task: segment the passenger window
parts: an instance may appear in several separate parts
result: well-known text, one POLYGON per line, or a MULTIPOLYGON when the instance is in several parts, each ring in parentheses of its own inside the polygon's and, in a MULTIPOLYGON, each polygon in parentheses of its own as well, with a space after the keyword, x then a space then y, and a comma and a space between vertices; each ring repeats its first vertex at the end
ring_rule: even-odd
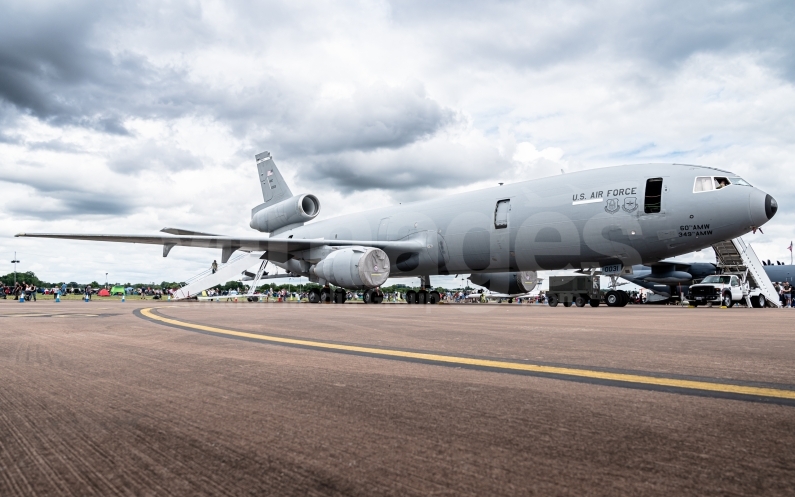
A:
POLYGON ((729 178, 721 177, 715 177, 714 179, 715 185, 715 189, 720 189, 725 187, 729 185, 730 183, 728 179, 729 178))
POLYGON ((732 277, 731 284, 731 286, 739 286, 739 281, 737 277, 732 277))
POLYGON ((713 191, 713 181, 712 177, 697 177, 695 181, 694 190, 692 191, 696 192, 713 191))
POLYGON ((501 200, 497 202, 495 213, 495 229, 502 229, 508 227, 508 214, 510 210, 510 200, 501 200))
POLYGON ((644 209, 645 213, 659 213, 661 210, 661 198, 663 182, 663 178, 653 178, 647 180, 646 184, 644 204, 644 209))

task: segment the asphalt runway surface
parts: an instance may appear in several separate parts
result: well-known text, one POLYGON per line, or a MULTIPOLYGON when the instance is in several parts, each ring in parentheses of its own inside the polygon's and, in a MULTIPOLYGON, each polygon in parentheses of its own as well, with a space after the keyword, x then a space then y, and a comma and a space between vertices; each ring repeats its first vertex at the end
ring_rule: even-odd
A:
POLYGON ((521 305, 334 305, 230 303, 173 303, 131 300, 127 301, 0 303, 0 495, 792 495, 795 488, 795 316, 794 310, 651 307, 573 308, 521 305))

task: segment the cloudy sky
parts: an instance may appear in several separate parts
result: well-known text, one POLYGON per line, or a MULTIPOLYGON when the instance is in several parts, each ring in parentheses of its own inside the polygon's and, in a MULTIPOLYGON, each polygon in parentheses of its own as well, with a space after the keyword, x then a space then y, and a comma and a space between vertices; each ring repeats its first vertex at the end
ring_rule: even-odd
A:
POLYGON ((648 162, 694 163, 732 170, 777 198, 781 210, 762 234, 749 235, 760 257, 790 261, 786 248, 795 236, 795 6, 792 2, 544 2, 304 2, 169 1, 135 2, 0 0, 0 253, 4 254, 0 273, 11 272, 13 251, 18 251, 22 270, 32 270, 46 280, 102 281, 107 271, 111 281, 183 280, 209 266, 217 251, 177 247, 163 260, 160 247, 12 238, 16 232, 58 232, 151 233, 168 226, 227 234, 250 235, 249 211, 261 201, 253 155, 268 149, 295 191, 319 195, 324 217, 486 186, 611 165, 648 162))

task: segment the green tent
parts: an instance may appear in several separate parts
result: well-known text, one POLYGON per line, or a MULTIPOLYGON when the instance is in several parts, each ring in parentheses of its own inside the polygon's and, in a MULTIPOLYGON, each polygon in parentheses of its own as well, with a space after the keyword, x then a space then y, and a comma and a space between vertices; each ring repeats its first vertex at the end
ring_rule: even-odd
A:
POLYGON ((112 295, 123 295, 125 292, 125 287, 123 286, 113 286, 110 291, 111 296, 112 295))

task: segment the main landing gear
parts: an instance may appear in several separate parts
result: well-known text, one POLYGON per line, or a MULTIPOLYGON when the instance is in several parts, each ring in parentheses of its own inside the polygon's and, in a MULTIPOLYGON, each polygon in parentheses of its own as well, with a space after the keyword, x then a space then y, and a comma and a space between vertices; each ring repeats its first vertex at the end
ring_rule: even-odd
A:
POLYGON ((434 291, 421 290, 416 292, 411 290, 406 293, 406 300, 408 304, 437 304, 441 301, 441 296, 438 292, 434 291))
POLYGON ((332 291, 328 286, 319 289, 311 289, 308 293, 308 301, 311 303, 327 303, 332 302, 336 304, 341 304, 345 303, 347 299, 347 295, 345 290, 341 288, 338 288, 332 291))
POLYGON ((433 290, 429 290, 431 287, 429 274, 421 277, 421 290, 416 292, 411 290, 406 293, 406 300, 408 304, 438 304, 441 299, 441 295, 437 292, 433 290))
POLYGON ((363 300, 365 304, 378 304, 382 303, 384 298, 383 293, 378 292, 374 289, 369 289, 364 292, 363 296, 363 300))

